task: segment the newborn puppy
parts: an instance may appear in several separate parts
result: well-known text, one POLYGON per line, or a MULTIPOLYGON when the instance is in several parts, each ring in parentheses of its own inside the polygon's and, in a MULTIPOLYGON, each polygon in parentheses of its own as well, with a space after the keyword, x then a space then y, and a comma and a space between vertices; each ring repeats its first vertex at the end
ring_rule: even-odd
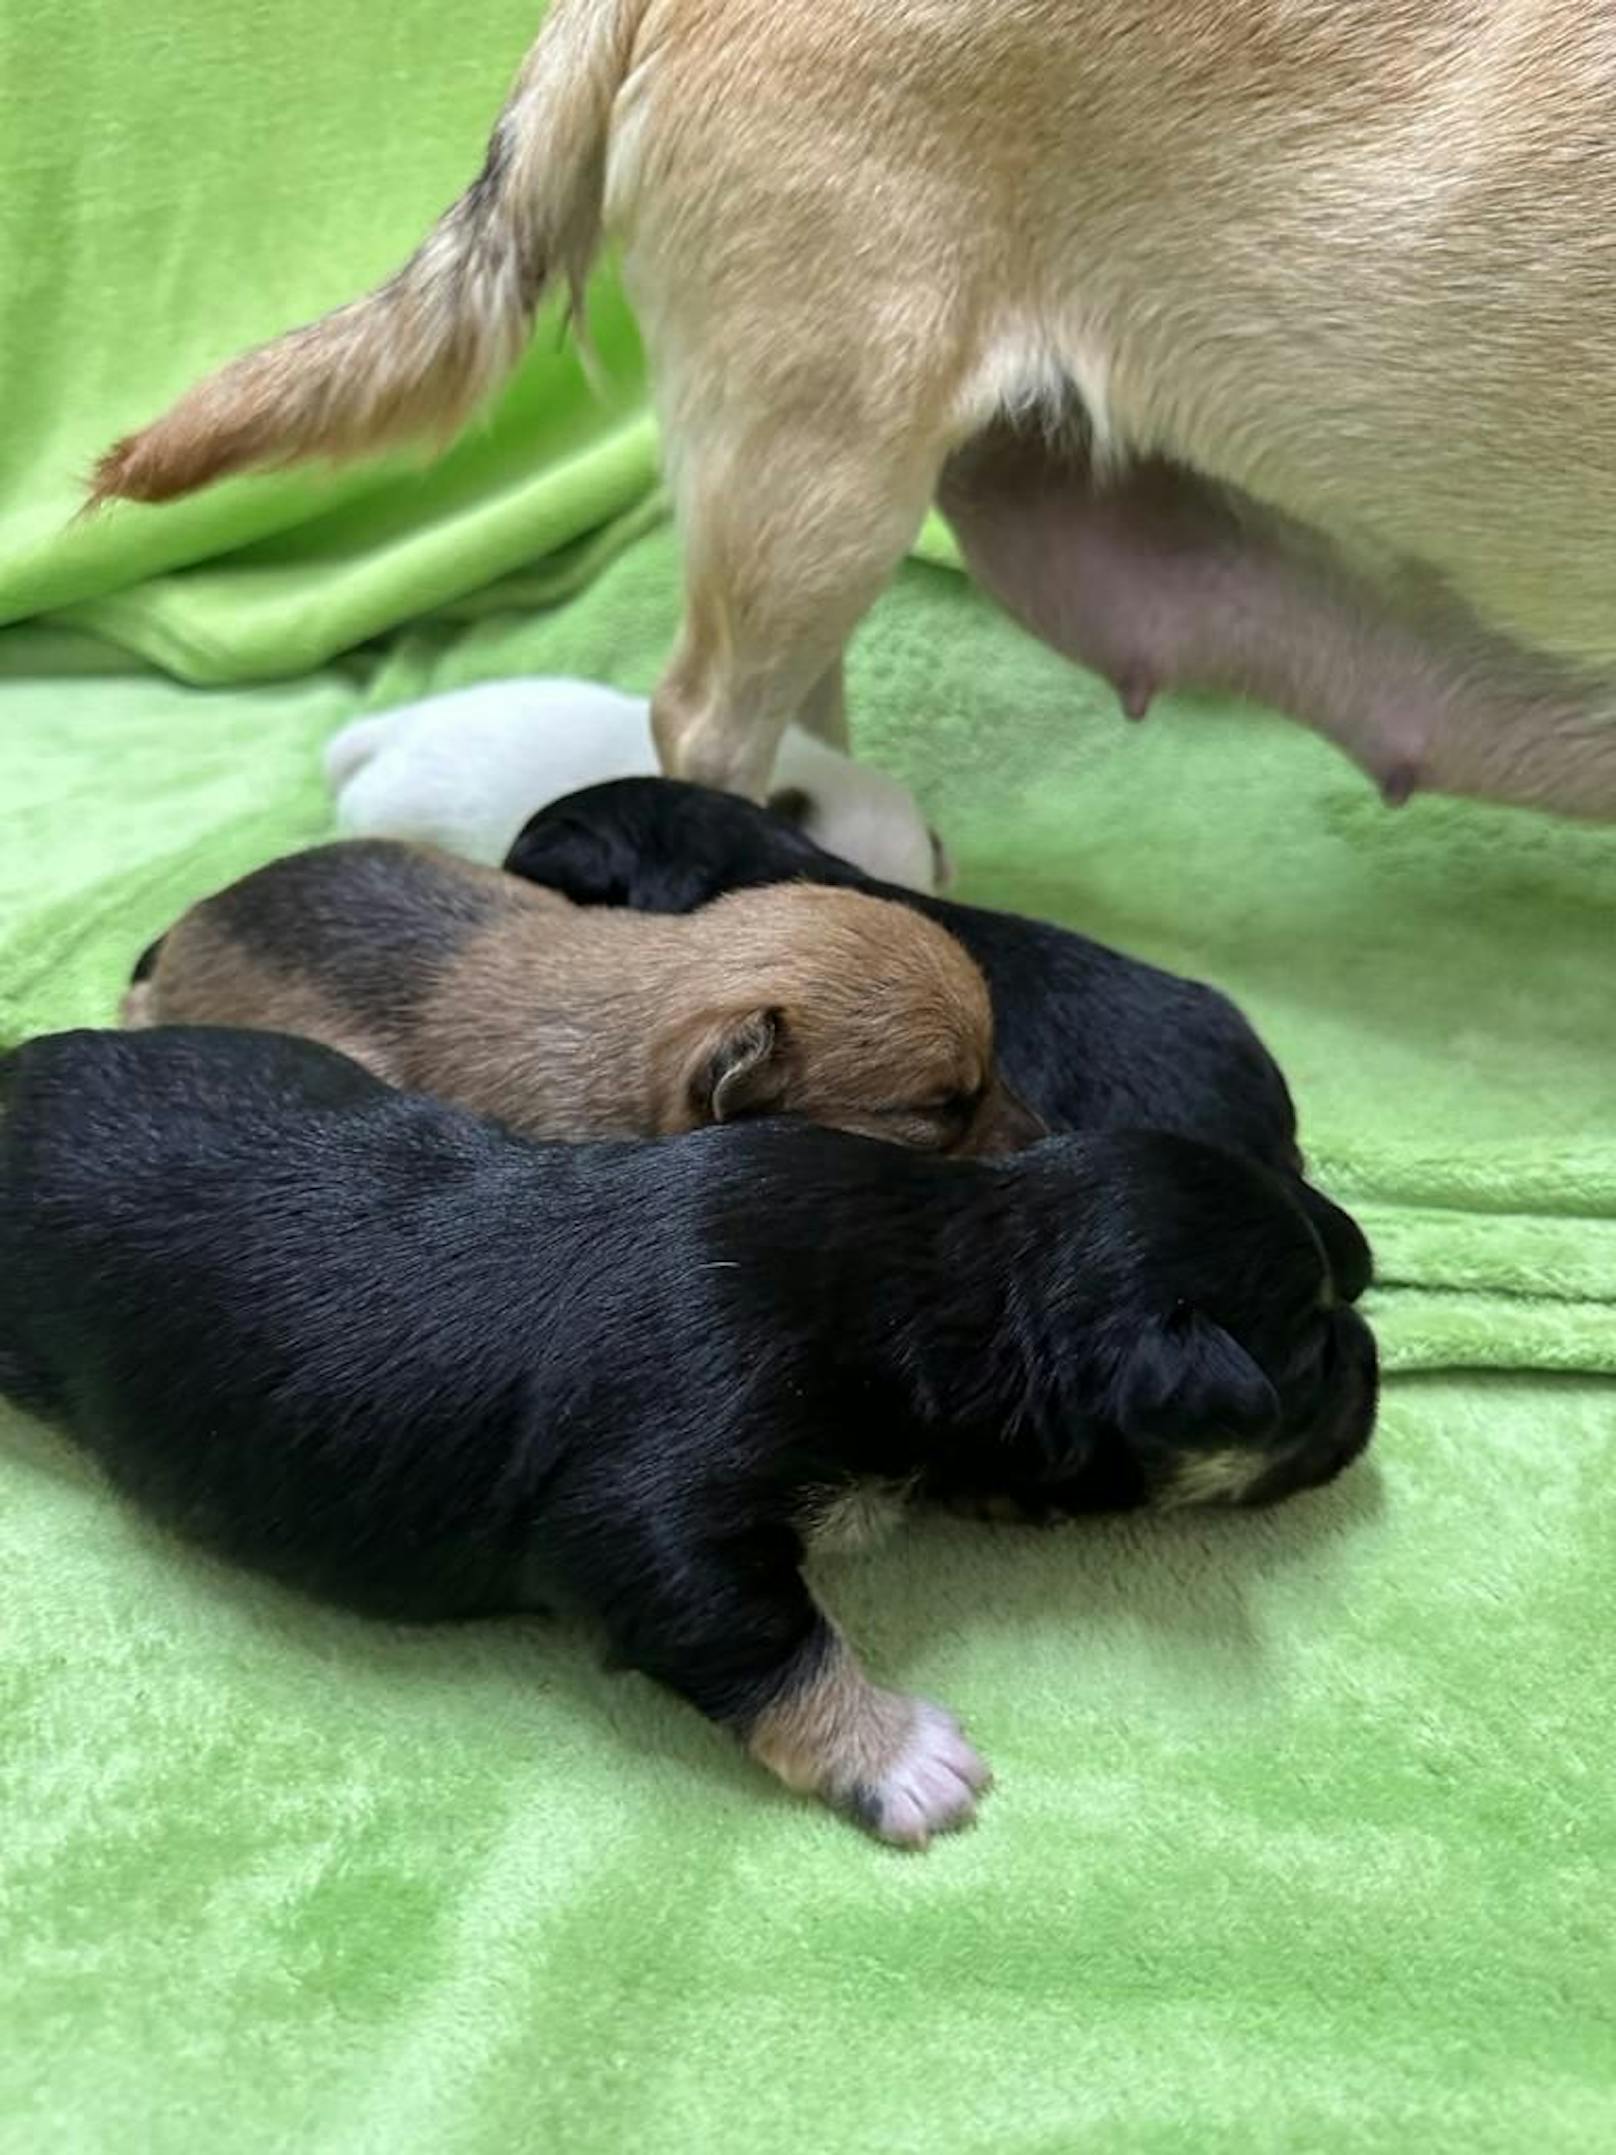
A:
POLYGON ((752 1114, 784 1111, 937 1151, 977 1153, 1032 1142, 1043 1130, 995 1075, 990 1001, 979 971, 950 936, 896 904, 806 886, 742 893, 680 920, 586 909, 518 880, 426 848, 373 839, 325 846, 275 861, 193 908, 142 960, 124 1008, 125 1023, 243 1025, 304 1034, 343 1050, 383 1079, 457 1101, 536 1137, 652 1136, 752 1114))
POLYGON ((792 881, 855 889, 901 902, 947 929, 978 962, 991 992, 999 1060, 1008 1081, 1051 1128, 1075 1130, 1134 1125, 1177 1131, 1231 1147, 1273 1168, 1299 1170, 1294 1108, 1283 1075, 1240 1012, 1221 994, 1041 921, 899 891, 879 884, 777 817, 737 797, 670 780, 628 780, 587 788, 530 819, 506 859, 512 873, 563 892, 579 903, 681 912, 702 907, 722 893, 792 881))
POLYGON ((597 1618, 614 1652, 734 1731, 787 1785, 836 1803, 882 1839, 913 1845, 968 1818, 988 1776, 949 1714, 871 1682, 805 1585, 799 1563, 809 1525, 863 1484, 955 1490, 1025 1475, 1067 1508, 1263 1502, 1328 1481, 1363 1450, 1375 1418, 1375 1350, 1292 1186, 1231 1155, 1153 1132, 1062 1138, 999 1162, 947 1163, 792 1121, 762 1121, 651 1145, 535 1146, 456 1108, 388 1088, 325 1047, 277 1035, 178 1028, 144 1034, 74 1033, 33 1041, 0 1062, 0 1391, 68 1429, 130 1497, 221 1554, 310 1592, 395 1619, 481 1615, 557 1602, 597 1618))
MULTIPOLYGON (((490 682, 358 720, 340 730, 328 744, 324 766, 342 831, 430 842, 488 865, 498 865, 527 817, 546 803, 589 783, 657 773, 647 699, 580 680, 532 678, 490 682)), ((794 820, 821 844, 884 880, 930 894, 946 876, 945 855, 907 788, 794 727, 787 728, 775 766, 772 799, 789 798, 794 820)))

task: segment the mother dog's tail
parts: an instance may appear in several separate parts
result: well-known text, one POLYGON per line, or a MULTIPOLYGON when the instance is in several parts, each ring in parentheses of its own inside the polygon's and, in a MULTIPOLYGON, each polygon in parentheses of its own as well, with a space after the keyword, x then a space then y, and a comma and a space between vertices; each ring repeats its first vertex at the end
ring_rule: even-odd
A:
POLYGON ((489 143, 483 171, 396 275, 372 293, 243 355, 194 386, 161 418, 107 450, 93 474, 89 508, 115 496, 151 502, 174 498, 241 469, 283 466, 310 457, 350 458, 430 432, 445 440, 516 365, 527 342, 538 300, 557 275, 567 278, 575 308, 599 239, 610 114, 647 0, 555 0, 489 143))

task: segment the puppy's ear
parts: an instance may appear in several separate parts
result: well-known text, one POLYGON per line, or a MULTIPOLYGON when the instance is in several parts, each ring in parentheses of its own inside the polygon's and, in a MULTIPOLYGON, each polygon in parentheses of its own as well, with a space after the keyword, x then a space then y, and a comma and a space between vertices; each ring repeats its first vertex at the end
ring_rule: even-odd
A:
POLYGON ((1108 1405, 1110 1416, 1126 1434, 1175 1441, 1222 1435, 1257 1440, 1277 1425, 1281 1409, 1274 1387, 1248 1354, 1225 1329, 1194 1308, 1183 1306, 1164 1318, 1153 1319, 1143 1327, 1114 1374, 1108 1405))
POLYGON ((789 1036, 784 1014, 777 1008, 759 1008, 709 1021, 700 1031, 686 1054, 684 1093, 690 1117, 697 1124, 730 1121, 742 1116, 769 1112, 783 1103, 789 1075, 789 1036))
POLYGON ((504 871, 532 883, 555 890, 577 905, 626 906, 631 893, 623 848, 615 834, 592 829, 586 821, 552 805, 536 813, 519 833, 504 858, 504 871))
POLYGON ((809 825, 814 805, 811 797, 805 789, 797 786, 788 786, 772 792, 767 798, 766 807, 770 813, 799 830, 806 830, 809 825))
POLYGON ((149 980, 154 971, 161 954, 165 936, 159 936, 142 951, 135 962, 130 975, 130 986, 142 984, 149 980))

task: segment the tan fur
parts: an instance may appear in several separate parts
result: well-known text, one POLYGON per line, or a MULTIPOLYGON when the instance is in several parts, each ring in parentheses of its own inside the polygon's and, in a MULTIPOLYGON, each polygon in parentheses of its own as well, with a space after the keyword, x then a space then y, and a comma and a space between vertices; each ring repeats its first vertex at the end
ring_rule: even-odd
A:
POLYGON ((282 971, 257 959, 215 928, 204 905, 193 910, 169 931, 154 975, 128 989, 120 1006, 120 1023, 129 1030, 162 1025, 225 1025, 286 1032, 315 1039, 347 1055, 386 1082, 402 1083, 396 1058, 385 1041, 321 991, 318 981, 282 971))
POLYGON ((870 1681, 839 1634, 832 1632, 809 1671, 751 1723, 746 1740, 754 1757, 794 1791, 813 1794, 849 1812, 879 1837, 907 1847, 925 1847, 932 1834, 967 1824, 992 1777, 950 1715, 926 1701, 882 1689, 870 1681))
POLYGON ((780 1111, 930 1149, 989 1153, 1032 1141, 1040 1128, 994 1076, 991 1008, 980 970, 951 937, 904 906, 851 892, 799 885, 732 894, 687 917, 573 906, 557 895, 426 848, 366 840, 272 863, 285 946, 266 951, 261 919, 244 941, 239 908, 252 912, 252 877, 192 910, 166 935, 132 1021, 230 1024, 301 1032, 343 1050, 386 1079, 496 1116, 532 1136, 569 1139, 666 1134, 741 1112, 780 1111), (363 948, 377 862, 431 864, 433 895, 416 898, 420 960, 412 957, 406 912, 386 924, 410 994, 380 1004, 319 938, 317 923, 341 915, 363 948), (298 885, 319 876, 319 894, 298 926, 298 885), (954 1114, 949 1104, 969 1095, 975 1109, 954 1114), (450 948, 434 941, 446 921, 450 948))
POLYGON ((798 1521, 798 1531, 815 1554, 852 1554, 869 1548, 888 1537, 904 1519, 912 1492, 913 1482, 862 1481, 820 1492, 798 1521))
POLYGON ((1251 567, 1266 579, 1268 535, 1302 532, 1330 575, 1285 563, 1261 636, 1291 634, 1296 663, 1214 652, 1210 678, 1252 687, 1328 730, 1394 790, 1418 783, 1583 812, 1616 814, 1616 432, 1603 422, 1616 390, 1616 159, 1609 15, 1580 0, 938 0, 556 0, 505 122, 498 182, 443 227, 398 286, 225 371, 110 456, 96 491, 156 498, 252 463, 357 450, 456 418, 514 356, 530 299, 566 237, 575 273, 601 222, 618 239, 647 342, 684 536, 688 585, 684 627, 654 709, 666 769, 758 792, 783 725, 804 710, 835 727, 834 675, 845 640, 912 539, 951 454, 1005 413, 1045 424, 1076 400, 1094 485, 1152 458, 1190 469, 1268 519, 1251 567), (486 250, 521 263, 508 305, 460 270, 486 250), (1366 669, 1347 716, 1307 707, 1353 674, 1366 669), (1361 631, 1379 606, 1395 624, 1386 651, 1361 631))
POLYGON ((842 1795, 859 1785, 879 1782, 901 1750, 913 1719, 913 1702, 903 1695, 881 1689, 870 1681, 845 1643, 838 1640, 812 1681, 769 1708, 754 1725, 747 1740, 751 1753, 787 1786, 800 1793, 842 1795))
POLYGON ((841 1640, 810 1685, 788 1695, 758 1718, 747 1743, 753 1756, 799 1795, 817 1795, 882 1778, 909 1732, 911 1702, 896 1692, 884 1692, 868 1678, 841 1640))
POLYGON ((1153 1498, 1153 1508, 1172 1509, 1209 1505, 1238 1504, 1274 1464, 1273 1458, 1250 1446, 1228 1448, 1183 1458, 1170 1482, 1153 1498))

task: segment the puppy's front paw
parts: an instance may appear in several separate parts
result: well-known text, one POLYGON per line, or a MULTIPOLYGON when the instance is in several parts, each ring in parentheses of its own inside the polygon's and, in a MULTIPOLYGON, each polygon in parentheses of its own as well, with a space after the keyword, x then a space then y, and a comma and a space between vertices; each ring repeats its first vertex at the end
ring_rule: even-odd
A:
POLYGON ((839 1636, 826 1627, 805 1654, 795 1681, 786 1683, 752 1725, 748 1741, 754 1755, 792 1789, 819 1796, 885 1842, 923 1849, 934 1835, 968 1824, 992 1777, 951 1714, 932 1703, 873 1685, 839 1636))
POLYGON ((899 1846, 923 1850, 935 1833, 955 1830, 974 1820, 977 1800, 991 1785, 991 1771, 969 1743, 954 1716, 926 1700, 912 1699, 912 1728, 898 1753, 879 1778, 857 1783, 848 1793, 845 1806, 856 1821, 879 1838, 899 1846))

